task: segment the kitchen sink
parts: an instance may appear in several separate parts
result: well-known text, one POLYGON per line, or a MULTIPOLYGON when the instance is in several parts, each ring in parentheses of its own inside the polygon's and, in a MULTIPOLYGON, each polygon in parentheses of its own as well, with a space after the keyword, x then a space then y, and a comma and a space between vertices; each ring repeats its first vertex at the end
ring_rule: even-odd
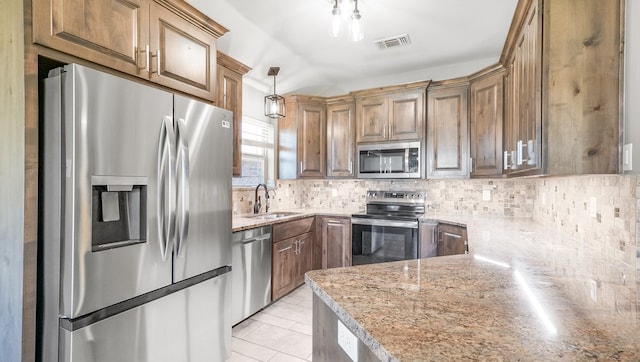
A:
POLYGON ((273 212, 275 213, 259 214, 251 216, 250 217, 250 218, 257 219, 276 219, 284 217, 291 216, 299 214, 298 212, 273 212))

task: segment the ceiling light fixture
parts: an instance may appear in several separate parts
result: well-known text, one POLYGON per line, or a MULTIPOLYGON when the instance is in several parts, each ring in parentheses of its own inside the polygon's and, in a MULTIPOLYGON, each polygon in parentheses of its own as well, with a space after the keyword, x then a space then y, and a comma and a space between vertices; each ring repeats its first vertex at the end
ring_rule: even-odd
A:
POLYGON ((348 38, 355 42, 359 41, 363 39, 363 26, 362 17, 358 8, 358 0, 338 0, 333 0, 331 30, 331 35, 334 37, 338 37, 341 35, 343 26, 343 20, 347 20, 348 15, 349 27, 349 31, 348 38), (348 12, 345 8, 350 1, 354 2, 354 9, 349 17, 348 12), (343 13, 346 19, 343 19, 342 15, 343 13))
POLYGON ((350 29, 350 34, 351 40, 355 42, 359 41, 363 39, 363 28, 362 19, 360 13, 358 9, 358 0, 354 0, 355 4, 354 10, 351 16, 350 29))
POLYGON ((342 26, 341 12, 340 8, 338 4, 338 0, 334 0, 334 5, 332 11, 332 23, 331 34, 333 37, 337 37, 341 34, 342 26))
POLYGON ((268 76, 273 76, 273 94, 265 96, 264 104, 265 110, 265 116, 276 119, 280 117, 286 117, 285 101, 284 97, 277 94, 276 89, 276 77, 279 72, 280 67, 270 67, 268 71, 268 76))

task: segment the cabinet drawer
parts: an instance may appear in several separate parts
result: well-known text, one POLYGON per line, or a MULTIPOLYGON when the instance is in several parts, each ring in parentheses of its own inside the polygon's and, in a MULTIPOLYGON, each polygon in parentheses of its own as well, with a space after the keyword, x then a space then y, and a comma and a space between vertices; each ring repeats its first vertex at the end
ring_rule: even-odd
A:
POLYGON ((312 231, 314 223, 314 217, 306 218, 282 223, 273 225, 272 231, 273 233, 273 241, 276 242, 293 237, 298 236, 301 234, 307 233, 312 231))

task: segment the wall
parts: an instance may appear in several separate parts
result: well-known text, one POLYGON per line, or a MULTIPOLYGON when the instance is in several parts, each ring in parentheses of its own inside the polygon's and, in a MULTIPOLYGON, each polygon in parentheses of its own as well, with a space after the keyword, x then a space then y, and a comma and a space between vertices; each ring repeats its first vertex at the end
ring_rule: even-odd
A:
MULTIPOLYGON (((640 178, 632 175, 586 175, 578 176, 510 179, 424 180, 397 180, 389 181, 367 180, 278 180, 275 195, 271 202, 272 210, 303 209, 345 210, 349 212, 364 208, 366 190, 378 189, 417 190, 427 191, 427 211, 442 214, 473 215, 521 218, 529 218, 569 237, 576 247, 585 247, 629 268, 639 268, 638 257, 638 231, 640 223, 637 216, 640 209, 640 178), (483 196, 490 193, 490 200, 485 201, 483 196)), ((233 215, 252 213, 254 189, 234 189, 233 215)))
POLYGON ((625 62, 624 99, 624 116, 625 130, 624 143, 633 143, 633 170, 631 173, 636 174, 640 173, 640 102, 637 102, 640 98, 640 57, 640 2, 635 0, 626 0, 626 7, 625 55, 624 64, 625 62))
POLYGON ((606 175, 576 176, 538 179, 536 190, 536 200, 533 219, 571 237, 577 245, 587 247, 628 266, 636 267, 638 244, 637 234, 638 194, 638 178, 634 176, 606 175))
MULTIPOLYGON (((428 212, 434 212, 448 214, 501 216, 512 217, 532 217, 535 197, 535 181, 531 179, 517 180, 504 180, 500 179, 488 180, 465 180, 343 180, 278 180, 275 198, 271 202, 273 210, 299 208, 359 210, 364 208, 366 191, 375 189, 382 190, 426 190, 428 212), (490 201, 483 201, 483 192, 490 195, 490 201)), ((237 190, 234 193, 233 211, 235 215, 252 212, 254 190, 237 190)))
POLYGON ((24 170, 25 164, 24 154, 25 106, 24 63, 23 0, 4 1, 0 15, 0 76, 0 108, 2 115, 0 137, 0 352, 0 360, 5 361, 21 361, 23 276, 24 170))

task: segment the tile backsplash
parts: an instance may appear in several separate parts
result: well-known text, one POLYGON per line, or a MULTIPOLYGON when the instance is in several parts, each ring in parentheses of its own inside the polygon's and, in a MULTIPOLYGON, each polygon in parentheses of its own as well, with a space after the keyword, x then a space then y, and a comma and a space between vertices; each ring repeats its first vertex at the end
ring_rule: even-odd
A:
MULTIPOLYGON (((490 180, 466 179, 464 180, 278 180, 275 195, 271 202, 272 209, 309 208, 331 209, 336 208, 355 210, 365 208, 365 195, 367 190, 418 190, 426 192, 427 204, 427 212, 431 211, 448 214, 477 215, 516 217, 533 217, 535 195, 535 180, 506 180, 496 179, 490 180)), ((234 189, 234 214, 251 213, 256 191, 247 189, 234 189)), ((259 196, 263 194, 261 189, 259 196)))
MULTIPOLYGON (((271 210, 298 209, 302 208, 359 210, 364 208, 366 191, 371 189, 386 190, 421 190, 426 192, 427 210, 443 214, 492 216, 516 218, 530 218, 570 236, 577 245, 592 248, 629 266, 637 266, 639 221, 637 217, 640 207, 640 180, 637 176, 619 175, 586 175, 580 176, 506 179, 422 180, 277 180, 275 194, 270 200, 271 210)), ((233 190, 233 215, 252 213, 255 190, 243 188, 233 190)), ((263 189, 258 193, 263 197, 263 189)))
POLYGON ((631 266, 636 266, 638 244, 637 234, 638 224, 637 216, 640 209, 637 196, 640 185, 637 176, 615 175, 585 175, 581 176, 541 178, 537 180, 534 214, 534 219, 572 237, 578 245, 584 245, 631 266))

